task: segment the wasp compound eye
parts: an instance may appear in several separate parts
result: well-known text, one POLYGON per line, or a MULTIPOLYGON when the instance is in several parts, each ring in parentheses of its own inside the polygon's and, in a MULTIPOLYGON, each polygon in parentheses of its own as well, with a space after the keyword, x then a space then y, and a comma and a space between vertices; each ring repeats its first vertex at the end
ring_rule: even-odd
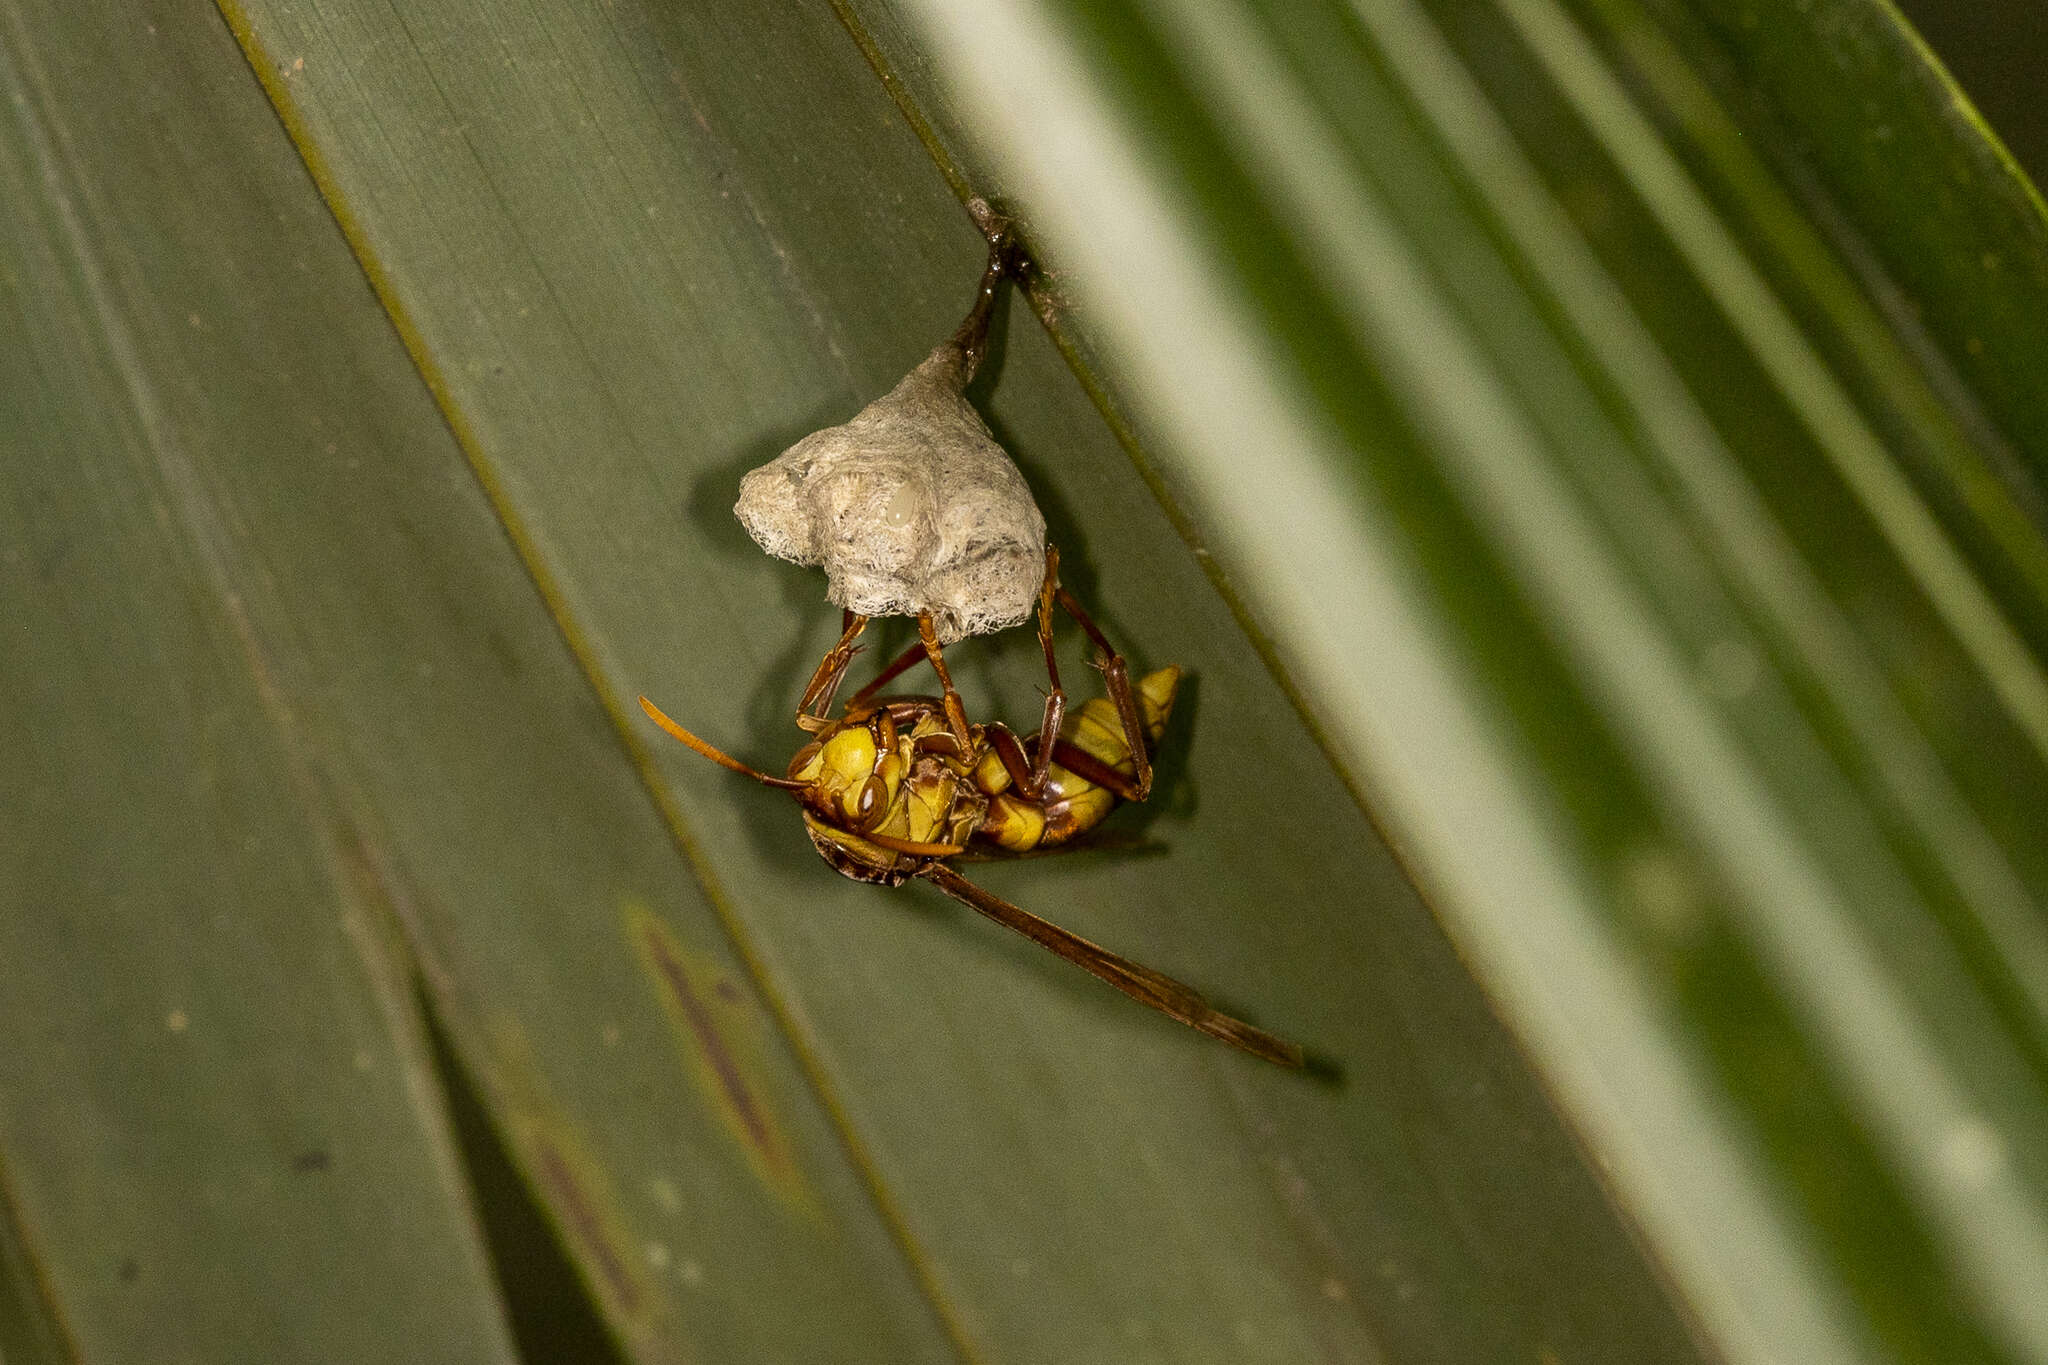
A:
POLYGON ((862 788, 855 816, 863 829, 872 829, 887 813, 887 791, 885 785, 879 777, 870 777, 862 788))

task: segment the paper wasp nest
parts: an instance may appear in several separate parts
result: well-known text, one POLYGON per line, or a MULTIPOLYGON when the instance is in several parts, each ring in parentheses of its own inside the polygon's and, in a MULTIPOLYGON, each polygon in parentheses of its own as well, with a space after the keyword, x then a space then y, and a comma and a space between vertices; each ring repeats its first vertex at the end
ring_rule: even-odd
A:
POLYGON ((867 616, 930 614, 943 644, 1025 621, 1035 604, 1045 571, 1045 521, 1019 471, 963 394, 980 349, 957 338, 934 351, 893 389, 845 424, 814 433, 744 478, 735 513, 762 547, 775 556, 826 569, 831 603, 867 616))

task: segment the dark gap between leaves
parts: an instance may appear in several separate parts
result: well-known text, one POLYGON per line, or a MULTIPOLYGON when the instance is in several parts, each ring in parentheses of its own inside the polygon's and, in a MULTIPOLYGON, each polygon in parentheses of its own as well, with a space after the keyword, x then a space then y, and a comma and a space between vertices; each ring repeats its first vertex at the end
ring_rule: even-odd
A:
POLYGON ((446 1099, 459 1152, 470 1182, 494 1274, 506 1304, 509 1323, 522 1358, 534 1365, 626 1365, 560 1242, 517 1169, 428 1000, 421 998, 433 1062, 446 1099))

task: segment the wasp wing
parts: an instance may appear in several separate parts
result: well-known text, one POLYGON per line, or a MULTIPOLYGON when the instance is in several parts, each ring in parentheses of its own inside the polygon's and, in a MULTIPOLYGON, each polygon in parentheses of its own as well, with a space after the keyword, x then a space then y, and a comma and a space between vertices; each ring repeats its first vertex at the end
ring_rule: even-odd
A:
POLYGON ((1143 1003, 1198 1030, 1266 1060, 1292 1068, 1301 1068, 1305 1062, 1300 1047, 1214 1009, 1197 991, 1175 979, 1135 963, 992 894, 940 863, 927 863, 917 874, 951 897, 1033 941, 1143 1003))

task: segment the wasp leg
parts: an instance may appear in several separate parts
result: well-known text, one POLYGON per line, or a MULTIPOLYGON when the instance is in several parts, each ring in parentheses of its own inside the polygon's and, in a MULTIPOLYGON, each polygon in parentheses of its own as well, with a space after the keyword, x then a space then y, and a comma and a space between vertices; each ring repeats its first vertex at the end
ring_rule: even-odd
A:
POLYGON ((937 673, 943 689, 943 707, 949 727, 962 755, 972 752, 972 740, 968 723, 960 697, 954 687, 942 653, 930 612, 920 612, 917 618, 921 644, 937 673))
POLYGON ((1126 661, 1114 648, 1077 600, 1063 588, 1056 588, 1058 602, 1082 628, 1102 653, 1094 663, 1104 674, 1106 690, 1118 713, 1133 760, 1135 772, 1132 779, 1101 783, 1130 801, 1143 801, 1149 794, 1153 776, 1147 736, 1131 685, 1126 661))
POLYGON ((948 861, 954 865, 1007 863, 1054 858, 1076 854, 1106 854, 1125 858, 1163 856, 1171 850, 1167 843, 1143 836, 1099 826, 1073 839, 1017 851, 971 843, 965 852, 951 857, 948 861))
POLYGON ((1065 740, 1059 740, 1052 747, 1053 757, 1058 764, 1081 779, 1107 789, 1123 801, 1142 801, 1146 797, 1134 784, 1132 778, 1103 762, 1087 751, 1065 740))
POLYGON ((1026 790, 1032 781, 1032 765, 1022 741, 1002 722, 988 722, 983 727, 984 737, 1007 773, 1014 791, 1033 801, 1040 799, 1043 790, 1026 790))
POLYGON ((844 611, 842 637, 821 660, 800 700, 796 720, 799 727, 812 732, 826 728, 832 701, 853 657, 859 651, 854 642, 868 624, 869 617, 844 611))
POLYGON ((916 872, 946 894, 1000 924, 1028 938, 1135 999, 1198 1030, 1266 1060, 1286 1067, 1299 1068, 1305 1063, 1300 1047, 1214 1009, 1196 990, 1174 979, 1135 963, 988 892, 942 864, 928 861, 916 872))
POLYGON ((1041 726, 1030 748, 1005 726, 995 721, 984 726, 984 735, 1002 763, 1018 795, 1035 802, 1043 796, 1065 714, 1065 694, 1061 684, 1052 639, 1052 612, 1058 585, 1058 554, 1056 548, 1048 545, 1045 576, 1038 605, 1038 632, 1049 680, 1041 726))
POLYGON ((894 661, 848 699, 843 713, 850 719, 861 719, 875 707, 875 694, 903 673, 927 657, 922 639, 914 642, 894 661))
POLYGON ((1022 794, 1036 800, 1043 792, 1065 715, 1065 695, 1060 679, 1053 641, 1053 606, 1059 590, 1057 548, 1049 544, 1046 553, 1046 569, 1040 593, 1037 612, 1038 634, 1049 681, 1042 719, 1027 779, 1011 773, 1022 794))

